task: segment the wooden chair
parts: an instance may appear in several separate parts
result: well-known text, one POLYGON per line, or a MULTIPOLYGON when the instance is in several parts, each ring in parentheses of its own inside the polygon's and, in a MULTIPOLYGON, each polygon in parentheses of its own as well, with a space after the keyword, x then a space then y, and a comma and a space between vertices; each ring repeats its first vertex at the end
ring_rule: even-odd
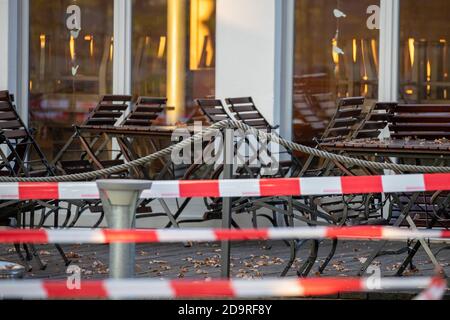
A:
MULTIPOLYGON (((14 96, 7 91, 0 91, 0 159, 1 157, 0 169, 1 175, 5 176, 21 178, 38 177, 48 177, 56 175, 56 171, 49 163, 39 146, 36 142, 31 131, 25 124, 18 113, 14 103, 14 96)), ((46 221, 50 216, 54 215, 54 228, 66 226, 70 217, 70 212, 61 206, 61 202, 57 200, 45 201, 37 200, 35 201, 2 201, 0 204, 1 211, 0 218, 5 225, 8 218, 12 218, 16 227, 25 227, 38 228, 43 227, 46 221), (59 215, 60 211, 66 211, 66 219, 60 226, 59 219, 59 215), (35 213, 40 211, 40 222, 35 222, 35 213), (26 224, 26 215, 29 214, 29 225, 26 224)), ((31 270, 28 261, 35 257, 41 269, 46 268, 41 260, 37 251, 33 245, 28 245, 24 244, 23 247, 26 253, 26 258, 22 255, 19 243, 14 246, 19 256, 29 270, 31 270)), ((55 245, 58 251, 66 264, 70 263, 59 245, 55 245)))
POLYGON ((352 139, 375 139, 379 137, 384 129, 387 127, 391 118, 391 113, 393 109, 397 107, 397 103, 390 103, 378 102, 373 105, 362 121, 361 124, 352 135, 352 139))
POLYGON ((7 168, 8 175, 12 173, 16 176, 30 177, 55 175, 54 168, 50 165, 34 138, 31 132, 22 120, 15 107, 13 96, 7 91, 0 91, 0 131, 1 137, 0 143, 6 145, 9 155, 5 154, 3 149, 1 152, 3 158, 2 171, 12 163, 13 168, 7 168))
POLYGON ((226 110, 221 100, 215 99, 196 99, 196 103, 200 108, 202 112, 207 119, 210 124, 213 124, 225 120, 233 120, 229 113, 226 110))
MULTIPOLYGON (((233 115, 235 119, 241 121, 250 126, 257 129, 264 130, 268 133, 272 133, 277 134, 275 130, 279 129, 279 125, 271 125, 268 121, 262 114, 256 106, 252 98, 250 97, 243 97, 241 98, 230 98, 226 99, 226 102, 230 111, 233 115)), ((292 151, 280 146, 279 145, 278 159, 273 159, 273 155, 269 152, 268 154, 272 161, 277 161, 279 166, 276 176, 283 177, 289 175, 297 175, 301 167, 301 161, 296 157, 292 151), (282 159, 283 157, 288 159, 282 159)))
POLYGON ((450 105, 416 104, 400 104, 393 110, 393 114, 390 123, 389 128, 391 132, 391 137, 395 139, 413 138, 429 140, 444 139, 450 139, 450 105))
POLYGON ((154 125, 156 120, 160 117, 162 113, 168 109, 167 104, 167 99, 165 98, 139 97, 136 103, 131 112, 127 115, 123 121, 118 127, 136 126, 137 127, 148 127, 154 125))
POLYGON ((123 117, 125 112, 129 107, 131 96, 115 95, 105 95, 100 101, 96 107, 90 114, 84 123, 78 126, 74 126, 75 132, 60 151, 54 159, 52 163, 64 174, 68 174, 88 172, 121 164, 124 162, 119 159, 111 159, 110 154, 114 151, 110 149, 111 141, 109 137, 101 132, 101 129, 105 127, 112 127, 123 117))
POLYGON ((349 98, 344 98, 339 100, 337 108, 335 113, 324 133, 318 142, 325 142, 337 140, 345 140, 351 138, 358 125, 362 119, 363 111, 364 97, 353 97, 349 98))
MULTIPOLYGON (((365 99, 362 97, 352 97, 348 98, 340 99, 336 108, 335 112, 323 134, 319 139, 316 139, 316 148, 323 149, 321 145, 325 143, 348 140, 352 138, 360 125, 361 122, 364 117, 363 112, 363 106, 365 99)), ((317 159, 312 155, 308 157, 298 176, 309 176, 330 175, 331 172, 336 166, 340 168, 339 172, 346 172, 346 168, 334 161, 317 159)))
MULTIPOLYGON (((389 126, 392 138, 400 141, 419 140, 425 143, 430 142, 434 142, 433 150, 429 151, 437 154, 434 160, 419 158, 415 159, 414 164, 448 165, 449 161, 439 156, 439 147, 440 141, 447 141, 450 137, 450 105, 438 104, 400 104, 392 110, 389 126)), ((450 227, 450 209, 449 205, 450 199, 450 192, 440 191, 433 193, 424 193, 418 196, 411 207, 409 213, 417 227, 431 228, 435 227, 449 229, 450 227)), ((422 245, 418 242, 410 251, 408 256, 404 261, 396 274, 402 274, 408 264, 412 265, 412 259, 419 248, 422 245)), ((390 212, 394 223, 401 210, 400 204, 392 204, 390 208, 390 212)), ((411 199, 410 194, 399 195, 399 200, 404 207, 411 199)), ((400 157, 398 159, 399 163, 411 162, 407 159, 400 157)), ((403 221, 401 225, 407 225, 403 221)))
POLYGON ((233 112, 236 119, 243 122, 248 125, 257 129, 269 130, 267 131, 270 132, 279 128, 280 125, 272 126, 260 112, 251 97, 245 97, 241 98, 229 98, 225 100, 231 112, 233 112))

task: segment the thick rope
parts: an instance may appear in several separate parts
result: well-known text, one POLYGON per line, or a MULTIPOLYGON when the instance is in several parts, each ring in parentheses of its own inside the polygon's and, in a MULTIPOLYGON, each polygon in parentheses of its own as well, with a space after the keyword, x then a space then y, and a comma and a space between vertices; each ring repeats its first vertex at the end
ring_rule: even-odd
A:
POLYGON ((19 178, 17 177, 0 177, 0 182, 63 182, 91 180, 100 177, 107 176, 134 168, 143 166, 155 160, 170 155, 175 151, 180 151, 185 148, 198 141, 202 141, 204 136, 209 136, 219 130, 226 128, 240 129, 247 133, 251 133, 263 140, 274 142, 290 150, 294 150, 306 154, 325 159, 332 160, 349 165, 354 165, 366 168, 370 168, 378 170, 390 170, 402 172, 429 173, 450 173, 450 167, 422 166, 388 163, 382 163, 358 159, 328 152, 289 141, 282 138, 277 134, 265 132, 249 126, 240 121, 226 120, 214 124, 210 127, 179 143, 171 146, 147 156, 119 165, 112 167, 90 172, 60 176, 50 177, 19 178))

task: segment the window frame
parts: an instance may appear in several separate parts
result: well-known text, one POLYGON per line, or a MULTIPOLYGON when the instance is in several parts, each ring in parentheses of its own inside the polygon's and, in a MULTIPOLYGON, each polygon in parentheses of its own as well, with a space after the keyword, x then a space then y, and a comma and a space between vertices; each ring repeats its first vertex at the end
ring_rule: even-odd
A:
MULTIPOLYGON (((379 60, 378 93, 378 100, 382 101, 397 102, 399 97, 399 49, 400 45, 399 40, 400 10, 400 0, 380 0, 380 19, 379 52, 380 62, 379 60)), ((279 55, 279 59, 284 59, 276 66, 278 67, 277 74, 285 74, 285 77, 291 77, 290 81, 280 81, 280 95, 283 97, 292 96, 293 92, 292 87, 292 76, 293 72, 286 72, 282 66, 288 66, 294 69, 293 57, 295 53, 294 37, 295 33, 295 19, 284 19, 280 16, 282 20, 283 28, 289 36, 284 38, 282 42, 278 41, 277 45, 284 46, 278 50, 290 51, 291 55, 279 55)), ((274 111, 279 113, 280 124, 284 126, 282 132, 286 138, 291 140, 293 135, 292 114, 292 99, 285 99, 285 104, 281 103, 281 107, 274 111)), ((295 10, 291 3, 291 11, 295 10)), ((274 107, 277 108, 277 103, 274 107)))

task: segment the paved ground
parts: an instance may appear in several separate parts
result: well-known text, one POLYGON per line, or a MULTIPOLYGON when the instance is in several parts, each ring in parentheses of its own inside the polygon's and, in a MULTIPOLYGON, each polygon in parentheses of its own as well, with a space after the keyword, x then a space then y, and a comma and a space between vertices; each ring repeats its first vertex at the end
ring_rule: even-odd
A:
MULTIPOLYGON (((164 278, 171 279, 183 278, 190 279, 199 279, 216 278, 220 276, 220 245, 216 243, 194 243, 191 247, 186 247, 181 244, 157 244, 137 245, 136 250, 136 277, 164 278)), ((260 242, 241 242, 233 243, 232 250, 232 276, 236 278, 252 278, 275 277, 280 275, 289 257, 289 248, 282 242, 260 242)), ((334 257, 322 276, 355 276, 361 264, 377 243, 372 241, 363 241, 351 242, 341 242, 334 257)), ((72 245, 63 247, 73 263, 83 268, 83 279, 102 279, 108 276, 108 245, 72 245)), ((33 270, 26 275, 27 278, 41 278, 64 279, 66 268, 62 260, 52 245, 38 246, 38 250, 42 258, 48 265, 45 270, 39 270, 35 263, 33 270)), ((413 271, 408 270, 404 276, 422 276, 433 275, 434 268, 423 250, 420 250, 414 262, 417 269, 413 271)), ((375 262, 381 269, 383 276, 393 275, 405 255, 378 257, 375 262)), ((305 244, 299 251, 298 257, 287 276, 296 276, 296 270, 308 256, 309 244, 305 244)), ((21 262, 11 246, 1 245, 0 250, 0 259, 12 262, 21 262)), ((310 275, 317 276, 317 268, 329 252, 330 242, 325 240, 321 245, 319 253, 319 259, 310 275)), ((450 250, 444 250, 437 256, 444 269, 446 273, 450 275, 450 250)), ((404 243, 397 242, 388 244, 386 249, 398 249, 404 246, 404 243)), ((431 247, 434 253, 444 245, 432 244, 431 247)), ((397 294, 395 298, 403 297, 397 294)))

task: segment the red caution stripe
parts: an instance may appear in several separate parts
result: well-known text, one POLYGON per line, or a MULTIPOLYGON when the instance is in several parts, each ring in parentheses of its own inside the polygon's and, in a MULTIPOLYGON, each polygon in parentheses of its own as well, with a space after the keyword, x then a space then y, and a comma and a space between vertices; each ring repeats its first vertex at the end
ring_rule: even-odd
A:
POLYGON ((317 239, 338 239, 359 240, 364 239, 401 241, 411 239, 438 239, 444 241, 450 238, 450 231, 442 230, 417 230, 380 226, 357 226, 353 227, 307 227, 285 228, 251 229, 210 229, 206 228, 198 229, 169 229, 147 230, 121 230, 99 229, 64 229, 58 230, 0 229, 0 243, 33 243, 38 244, 53 243, 66 244, 83 243, 87 244, 126 243, 186 242, 190 241, 203 242, 211 242, 228 240, 233 241, 258 240, 317 239))
POLYGON ((217 280, 207 281, 138 279, 83 281, 78 282, 74 281, 30 280, 0 280, 0 296, 4 299, 103 299, 107 298, 132 299, 157 298, 253 298, 276 297, 297 297, 330 295, 348 292, 366 292, 388 290, 414 290, 427 289, 424 293, 418 296, 419 299, 441 299, 445 293, 446 283, 443 279, 425 277, 391 278, 380 278, 375 287, 371 278, 350 278, 342 277, 336 278, 280 279, 242 280, 217 280))
MULTIPOLYGON (((238 197, 291 196, 314 195, 368 194, 375 193, 422 192, 431 191, 450 191, 450 174, 416 174, 411 175, 362 176, 348 177, 328 177, 250 180, 246 179, 222 180, 165 181, 152 181, 151 189, 143 193, 143 197, 150 198, 169 198, 238 197)), ((99 194, 95 182, 41 183, 24 183, 0 183, 0 200, 34 200, 38 199, 45 200, 58 199, 62 200, 81 199, 99 199, 99 194)))

